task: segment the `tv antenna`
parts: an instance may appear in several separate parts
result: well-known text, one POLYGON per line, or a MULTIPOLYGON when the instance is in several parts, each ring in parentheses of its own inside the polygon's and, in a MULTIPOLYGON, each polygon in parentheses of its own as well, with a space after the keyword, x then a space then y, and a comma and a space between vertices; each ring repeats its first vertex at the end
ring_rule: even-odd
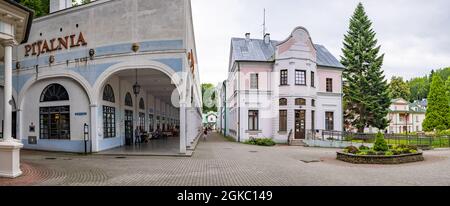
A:
POLYGON ((263 20, 263 26, 262 24, 263 28, 263 38, 266 33, 266 10, 264 7, 263 20))

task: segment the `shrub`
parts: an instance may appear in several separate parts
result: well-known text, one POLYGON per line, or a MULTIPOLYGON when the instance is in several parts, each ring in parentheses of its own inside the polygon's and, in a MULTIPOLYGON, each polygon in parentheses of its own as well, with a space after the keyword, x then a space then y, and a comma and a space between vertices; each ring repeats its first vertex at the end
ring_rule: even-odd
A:
POLYGON ((350 146, 348 147, 347 147, 343 150, 346 150, 348 153, 353 154, 358 154, 356 153, 360 152, 358 148, 354 146, 350 146))
POLYGON ((359 150, 369 150, 370 148, 364 145, 361 145, 359 148, 359 150))
POLYGON ((385 152, 389 150, 389 148, 385 139, 384 140, 384 135, 382 133, 378 133, 376 136, 376 142, 375 140, 374 148, 372 148, 376 151, 378 151, 381 152, 379 151, 385 152))
POLYGON ((261 139, 255 138, 251 138, 243 143, 252 145, 267 146, 273 146, 277 144, 270 138, 259 138, 261 139))
POLYGON ((377 155, 377 152, 373 151, 374 150, 371 150, 367 151, 367 154, 370 155, 377 155))
POLYGON ((388 151, 384 154, 387 156, 393 156, 394 155, 393 151, 388 151))

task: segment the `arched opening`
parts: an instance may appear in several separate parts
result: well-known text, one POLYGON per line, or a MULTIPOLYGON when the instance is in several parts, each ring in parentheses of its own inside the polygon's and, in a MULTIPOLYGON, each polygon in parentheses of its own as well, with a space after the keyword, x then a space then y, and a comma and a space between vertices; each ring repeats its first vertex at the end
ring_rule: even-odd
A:
MULTIPOLYGON (((70 105, 49 105, 45 106, 41 106, 39 110, 39 121, 40 135, 39 135, 41 139, 57 139, 70 140, 70 105)), ((56 102, 69 101, 69 95, 66 89, 62 85, 54 83, 47 86, 43 91, 40 96, 40 103, 51 102, 56 102)))
POLYGON ((137 152, 138 153, 179 153, 179 144, 180 140, 179 135, 179 125, 174 124, 175 120, 179 120, 180 115, 178 105, 172 102, 172 99, 179 99, 179 95, 177 87, 171 77, 158 69, 146 68, 134 69, 136 68, 128 68, 126 69, 119 69, 106 77, 98 85, 103 85, 103 92, 98 94, 99 98, 103 98, 103 105, 107 105, 111 109, 103 111, 103 135, 100 135, 99 144, 100 150, 102 154, 121 154, 137 152), (110 96, 120 96, 120 101, 112 102, 110 96), (114 122, 113 119, 122 121, 124 122, 114 122))

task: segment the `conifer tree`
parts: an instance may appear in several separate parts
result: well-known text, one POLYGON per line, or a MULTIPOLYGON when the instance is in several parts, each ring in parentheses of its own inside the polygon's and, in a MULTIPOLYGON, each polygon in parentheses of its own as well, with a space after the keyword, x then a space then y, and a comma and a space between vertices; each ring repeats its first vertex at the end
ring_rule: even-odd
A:
POLYGON ((448 129, 450 125, 450 111, 449 100, 446 94, 446 89, 444 85, 444 82, 440 76, 435 74, 433 76, 429 94, 428 97, 428 104, 427 108, 426 117, 423 123, 423 127, 425 131, 433 131, 435 130, 440 131, 448 129))
POLYGON ((381 129, 385 129, 388 125, 387 116, 389 107, 391 103, 387 81, 381 68, 383 63, 384 55, 379 55, 380 48, 377 44, 378 42, 375 37, 376 33, 372 30, 372 23, 369 19, 361 2, 359 3, 353 15, 350 20, 349 30, 344 39, 344 43, 343 54, 341 62, 346 68, 343 74, 344 80, 344 113, 346 124, 357 128, 359 132, 363 132, 365 127, 373 127, 381 129))

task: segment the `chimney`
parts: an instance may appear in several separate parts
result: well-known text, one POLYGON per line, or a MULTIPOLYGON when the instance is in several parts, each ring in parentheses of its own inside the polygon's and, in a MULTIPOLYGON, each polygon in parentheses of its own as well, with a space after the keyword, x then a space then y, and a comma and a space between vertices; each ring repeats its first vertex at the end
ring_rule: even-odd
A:
POLYGON ((249 41, 250 41, 250 33, 246 33, 245 36, 246 40, 249 41))
POLYGON ((266 45, 270 44, 270 34, 268 33, 267 32, 264 36, 264 42, 266 45))
POLYGON ((50 0, 50 13, 53 13, 62 10, 67 9, 72 7, 72 0, 50 0))

